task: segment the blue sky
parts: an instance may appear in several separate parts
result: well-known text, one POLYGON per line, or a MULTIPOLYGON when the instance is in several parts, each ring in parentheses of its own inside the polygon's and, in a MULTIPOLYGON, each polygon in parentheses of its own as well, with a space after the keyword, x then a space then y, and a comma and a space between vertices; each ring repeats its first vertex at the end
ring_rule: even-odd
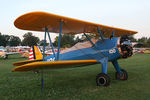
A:
MULTIPOLYGON (((24 33, 29 32, 15 28, 13 23, 16 18, 22 14, 34 11, 43 11, 52 13, 69 17, 75 18, 92 22, 111 26, 127 29, 138 31, 138 34, 134 36, 137 38, 144 37, 142 36, 150 37, 150 0, 1 0, 0 5, 0 13, 1 11, 0 20, 0 32, 3 34, 15 35, 20 37, 21 38, 24 33)), ((37 32, 32 32, 37 36, 41 38, 39 39, 43 39, 43 33, 37 32)), ((54 38, 55 35, 51 36, 54 38)))

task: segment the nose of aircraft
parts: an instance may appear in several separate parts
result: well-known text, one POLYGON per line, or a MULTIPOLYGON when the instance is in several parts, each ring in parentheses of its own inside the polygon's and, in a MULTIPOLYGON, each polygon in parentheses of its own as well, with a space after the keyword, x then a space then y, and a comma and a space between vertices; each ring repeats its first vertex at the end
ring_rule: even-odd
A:
POLYGON ((123 35, 120 39, 120 45, 121 51, 122 55, 121 53, 122 57, 122 58, 126 58, 132 56, 133 54, 133 47, 131 41, 130 41, 128 36, 126 34, 124 37, 123 35))

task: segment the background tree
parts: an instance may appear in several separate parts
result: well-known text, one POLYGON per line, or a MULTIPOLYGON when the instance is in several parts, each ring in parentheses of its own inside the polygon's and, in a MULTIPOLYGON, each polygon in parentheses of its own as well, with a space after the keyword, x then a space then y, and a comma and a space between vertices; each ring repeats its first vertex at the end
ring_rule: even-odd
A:
POLYGON ((147 41, 147 46, 150 47, 150 37, 147 41))
POLYGON ((143 45, 141 46, 143 47, 148 47, 147 40, 148 42, 148 38, 147 37, 143 37, 139 39, 138 38, 138 43, 143 45))
POLYGON ((5 47, 9 45, 9 41, 10 37, 9 35, 2 35, 0 32, 0 46, 4 46, 5 47))
MULTIPOLYGON (((40 46, 43 46, 44 44, 44 40, 41 40, 39 43, 40 46)), ((49 42, 48 44, 46 40, 46 46, 50 45, 49 44, 49 42)))
MULTIPOLYGON (((60 47, 70 47, 72 46, 77 42, 74 40, 75 36, 73 35, 65 34, 63 35, 62 35, 61 39, 61 43, 60 47)), ((56 48, 58 45, 58 35, 55 39, 54 43, 53 43, 56 48)))
POLYGON ((0 46, 2 46, 2 42, 3 38, 1 32, 0 33, 0 46))
POLYGON ((10 37, 9 35, 3 35, 4 39, 3 43, 5 44, 3 46, 5 47, 9 45, 9 41, 10 37))
POLYGON ((137 42, 136 37, 135 39, 133 35, 132 35, 130 37, 129 35, 129 39, 132 41, 130 42, 137 42))
POLYGON ((12 46, 17 46, 21 44, 21 39, 19 37, 11 35, 9 41, 9 45, 12 46))
POLYGON ((34 36, 33 35, 31 32, 27 32, 29 33, 25 33, 23 36, 24 39, 22 41, 22 45, 26 46, 30 46, 37 45, 38 42, 40 41, 38 37, 34 36))
MULTIPOLYGON (((70 47, 74 45, 79 42, 87 41, 87 37, 86 39, 85 35, 82 35, 79 39, 79 36, 75 37, 75 35, 65 34, 63 34, 61 38, 61 43, 60 47, 70 47)), ((96 38, 99 37, 95 34, 86 34, 91 38, 96 38)), ((55 39, 54 43, 53 43, 56 48, 58 45, 58 35, 55 39)))

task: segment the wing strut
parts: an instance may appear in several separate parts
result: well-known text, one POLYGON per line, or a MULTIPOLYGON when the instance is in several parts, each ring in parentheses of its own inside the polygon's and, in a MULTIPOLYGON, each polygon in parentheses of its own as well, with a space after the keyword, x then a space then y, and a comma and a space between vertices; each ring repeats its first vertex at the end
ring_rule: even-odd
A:
MULTIPOLYGON (((43 62, 45 59, 45 52, 46 40, 46 27, 45 29, 44 41, 43 50, 43 62)), ((43 74, 43 68, 41 71, 41 91, 43 91, 43 84, 44 80, 43 76, 44 72, 43 74)))
POLYGON ((60 48, 61 38, 62 31, 62 27, 63 21, 61 19, 60 24, 59 36, 58 45, 57 56, 57 60, 56 58, 57 62, 59 59, 59 55, 60 51, 59 53, 60 48))
POLYGON ((44 39, 43 52, 43 62, 45 59, 45 52, 46 40, 46 29, 45 31, 44 39))
POLYGON ((54 47, 52 43, 51 38, 47 27, 45 30, 46 31, 47 31, 48 36, 51 48, 52 48, 52 51, 55 58, 56 59, 54 48, 54 47))
POLYGON ((112 39, 112 37, 115 37, 115 30, 112 31, 112 36, 111 34, 110 39, 112 39))
POLYGON ((112 36, 115 37, 115 31, 116 30, 112 31, 112 36))
POLYGON ((87 36, 84 32, 84 34, 86 37, 90 42, 94 47, 95 45, 91 40, 88 35, 87 36))
POLYGON ((102 33, 99 27, 97 27, 98 32, 100 35, 102 40, 104 41, 104 38, 102 33))

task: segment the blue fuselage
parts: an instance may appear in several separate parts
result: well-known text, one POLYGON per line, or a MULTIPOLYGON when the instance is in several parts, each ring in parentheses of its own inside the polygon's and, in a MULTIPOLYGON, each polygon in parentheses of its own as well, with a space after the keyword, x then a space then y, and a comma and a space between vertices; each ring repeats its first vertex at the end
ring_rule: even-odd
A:
MULTIPOLYGON (((65 61, 66 60, 85 60, 94 59, 98 61, 103 58, 106 57, 107 57, 109 61, 112 61, 121 57, 121 56, 117 47, 117 42, 119 38, 115 37, 111 38, 113 39, 104 39, 104 41, 100 41, 100 40, 95 43, 95 46, 89 48, 85 48, 72 51, 65 53, 59 55, 59 60, 65 61)), ((50 56, 45 57, 45 61, 55 61, 55 59, 54 55, 50 55, 50 56)), ((57 57, 57 54, 56 55, 57 57)))

